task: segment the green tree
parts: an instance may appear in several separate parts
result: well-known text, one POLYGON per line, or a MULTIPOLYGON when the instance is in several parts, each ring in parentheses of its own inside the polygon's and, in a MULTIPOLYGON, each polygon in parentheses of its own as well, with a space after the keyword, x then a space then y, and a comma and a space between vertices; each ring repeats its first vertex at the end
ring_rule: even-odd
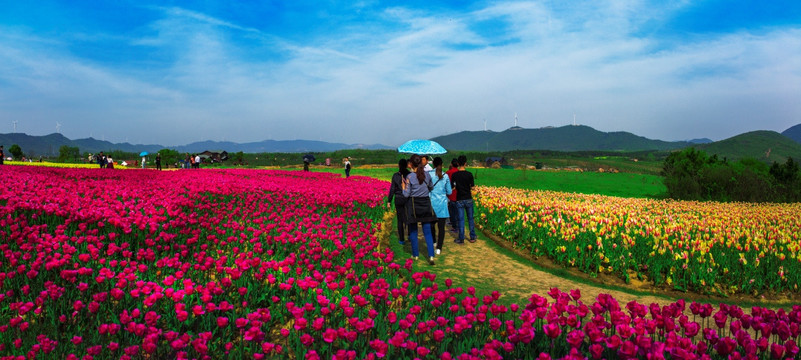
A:
MULTIPOLYGON (((164 148, 166 149, 159 150, 158 152, 161 156, 161 160, 164 167, 169 167, 170 165, 174 165, 184 158, 182 156, 177 150, 164 148)), ((155 161, 155 157, 153 157, 153 161, 155 161)))
POLYGON ((59 148, 59 153, 58 162, 75 162, 79 160, 80 154, 78 147, 71 147, 67 145, 64 145, 59 148))
POLYGON ((240 152, 234 153, 231 157, 231 158, 236 165, 242 165, 244 161, 244 154, 242 151, 238 151, 240 152))
POLYGON ((20 146, 16 144, 14 144, 9 148, 9 152, 13 157, 13 158, 17 160, 21 159, 24 155, 22 150, 20 146))

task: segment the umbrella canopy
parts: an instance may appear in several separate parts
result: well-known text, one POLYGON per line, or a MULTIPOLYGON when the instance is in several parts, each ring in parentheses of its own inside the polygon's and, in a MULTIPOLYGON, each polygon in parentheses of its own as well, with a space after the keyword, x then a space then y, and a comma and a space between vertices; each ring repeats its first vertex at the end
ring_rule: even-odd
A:
POLYGON ((146 156, 150 154, 146 151, 144 151, 140 153, 139 156, 146 156))
POLYGON ((431 140, 417 139, 408 141, 396 149, 401 153, 424 154, 444 154, 448 151, 439 144, 431 140))
POLYGON ((303 161, 306 162, 313 162, 317 159, 311 154, 307 154, 303 156, 303 161))

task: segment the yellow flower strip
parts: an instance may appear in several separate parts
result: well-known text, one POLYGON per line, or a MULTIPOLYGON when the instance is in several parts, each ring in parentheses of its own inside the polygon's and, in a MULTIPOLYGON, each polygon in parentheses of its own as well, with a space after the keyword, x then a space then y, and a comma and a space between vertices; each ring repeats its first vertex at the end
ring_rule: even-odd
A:
POLYGON ((759 293, 766 291, 798 291, 797 285, 801 280, 801 239, 801 204, 764 204, 700 202, 627 198, 546 191, 534 191, 506 188, 478 187, 476 197, 478 223, 536 255, 545 255, 564 265, 577 267, 586 273, 611 272, 627 280, 632 276, 646 277, 658 285, 665 283, 681 290, 727 293, 736 292, 759 293))

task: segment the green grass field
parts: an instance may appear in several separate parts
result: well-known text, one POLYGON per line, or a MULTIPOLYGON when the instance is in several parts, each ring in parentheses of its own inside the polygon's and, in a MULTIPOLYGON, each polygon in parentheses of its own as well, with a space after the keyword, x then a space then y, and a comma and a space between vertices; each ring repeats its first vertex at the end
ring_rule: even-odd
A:
MULTIPOLYGON (((476 185, 519 188, 534 190, 545 190, 606 195, 624 197, 651 198, 665 198, 666 188, 661 177, 656 175, 625 173, 610 173, 511 169, 467 168, 474 174, 476 185)), ((368 176, 389 181, 396 168, 357 168, 351 170, 351 175, 368 176)), ((343 169, 318 167, 311 170, 344 174, 343 169)))

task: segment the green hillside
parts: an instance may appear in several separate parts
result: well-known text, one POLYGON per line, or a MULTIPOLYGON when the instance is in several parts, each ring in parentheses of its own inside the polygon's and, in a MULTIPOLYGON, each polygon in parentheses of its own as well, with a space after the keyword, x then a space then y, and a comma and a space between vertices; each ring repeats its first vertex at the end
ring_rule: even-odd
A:
POLYGON ((775 161, 783 164, 789 156, 796 160, 801 159, 801 144, 800 144, 785 136, 773 131, 754 131, 735 136, 730 138, 709 144, 695 145, 694 148, 705 151, 709 155, 717 154, 718 158, 726 158, 734 161, 745 158, 753 158, 771 163, 775 161))
POLYGON ((565 126, 534 129, 509 129, 502 132, 463 132, 432 138, 447 149, 467 151, 491 151, 536 150, 575 151, 590 150, 625 151, 658 150, 667 150, 683 148, 690 143, 684 142, 669 142, 649 139, 626 132, 602 132, 587 126, 565 126))

